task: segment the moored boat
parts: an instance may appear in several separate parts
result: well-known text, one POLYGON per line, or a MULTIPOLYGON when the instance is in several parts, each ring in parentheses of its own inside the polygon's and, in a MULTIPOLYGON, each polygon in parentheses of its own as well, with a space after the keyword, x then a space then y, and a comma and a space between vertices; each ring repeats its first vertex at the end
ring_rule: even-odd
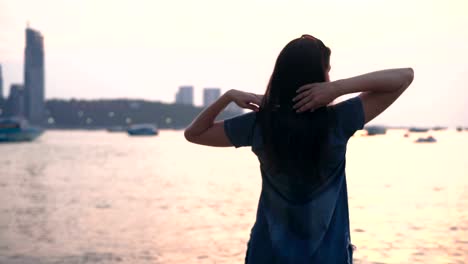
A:
POLYGON ((430 136, 426 137, 425 138, 423 137, 418 138, 415 142, 418 143, 435 143, 437 141, 434 137, 430 136))
POLYGON ((158 130, 156 126, 151 124, 137 124, 130 126, 130 127, 127 131, 128 134, 132 136, 151 136, 158 135, 158 130))
POLYGON ((426 128, 412 127, 407 131, 411 132, 420 133, 426 132, 430 129, 426 128))
POLYGON ((43 129, 38 127, 30 126, 28 122, 24 119, 18 118, 9 118, 7 119, 0 119, 0 142, 13 142, 32 141, 38 137, 43 133, 43 129))
POLYGON ((364 128, 367 132, 368 137, 369 136, 376 135, 381 135, 386 134, 386 128, 382 126, 367 126, 364 128))

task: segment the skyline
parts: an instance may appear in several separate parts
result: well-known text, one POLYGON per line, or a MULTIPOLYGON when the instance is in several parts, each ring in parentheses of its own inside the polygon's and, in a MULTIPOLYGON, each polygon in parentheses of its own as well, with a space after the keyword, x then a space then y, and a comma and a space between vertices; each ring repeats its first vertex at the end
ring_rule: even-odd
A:
POLYGON ((67 2, 49 0, 39 3, 24 0, 16 1, 0 1, 0 62, 2 66, 5 91, 13 83, 19 83, 22 78, 22 60, 24 45, 24 29, 29 19, 32 27, 43 32, 46 52, 46 98, 72 98, 87 99, 110 98, 134 98, 172 103, 178 86, 189 85, 195 86, 194 101, 196 105, 202 105, 202 88, 220 87, 223 92, 229 89, 238 89, 263 94, 279 51, 288 41, 306 32, 323 40, 332 50, 331 80, 349 77, 370 71, 394 67, 414 67, 415 81, 405 94, 388 110, 372 123, 390 125, 442 125, 447 126, 468 125, 468 109, 464 106, 468 93, 465 88, 468 81, 468 33, 464 29, 468 24, 468 18, 464 17, 463 10, 468 10, 468 3, 455 1, 445 4, 441 1, 382 1, 376 2, 366 1, 314 3, 302 1, 244 1, 221 3, 210 1, 191 2, 177 1, 166 3, 142 1, 135 5, 128 1, 95 3, 91 1, 67 2), (275 19, 283 14, 285 19, 275 19))
POLYGON ((8 95, 4 101, 2 90, 3 82, 0 69, 0 94, 1 92, 0 101, 0 116, 15 116, 24 118, 33 124, 39 125, 44 123, 46 115, 45 102, 45 89, 44 50, 43 37, 40 32, 29 27, 29 24, 25 31, 24 65, 23 80, 19 83, 11 83, 8 95))

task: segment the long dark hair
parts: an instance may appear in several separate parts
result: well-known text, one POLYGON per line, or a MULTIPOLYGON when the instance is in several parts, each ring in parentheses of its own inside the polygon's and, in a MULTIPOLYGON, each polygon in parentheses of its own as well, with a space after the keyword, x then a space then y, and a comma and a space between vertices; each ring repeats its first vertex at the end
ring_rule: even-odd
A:
POLYGON ((326 161, 328 145, 328 138, 331 116, 331 110, 326 107, 322 107, 312 112, 296 113, 292 99, 297 95, 296 90, 306 84, 325 81, 330 64, 330 49, 324 45, 322 41, 309 35, 305 35, 293 40, 284 47, 278 57, 260 109, 258 121, 262 129, 265 154, 265 160, 262 165, 271 172, 282 173, 303 178, 318 184, 324 182, 326 178, 321 169, 326 161))

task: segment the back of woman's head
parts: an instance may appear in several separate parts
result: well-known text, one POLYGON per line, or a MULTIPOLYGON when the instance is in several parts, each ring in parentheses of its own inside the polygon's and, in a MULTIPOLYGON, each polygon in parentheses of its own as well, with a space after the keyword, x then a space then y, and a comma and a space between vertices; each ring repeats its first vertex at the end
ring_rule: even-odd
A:
POLYGON ((326 160, 328 145, 328 131, 330 126, 331 114, 327 107, 318 108, 313 112, 296 113, 292 99, 297 95, 296 90, 305 84, 328 81, 328 71, 330 67, 330 50, 320 40, 308 35, 303 36, 288 43, 278 56, 269 84, 262 103, 259 115, 259 122, 262 129, 266 159, 262 165, 272 172, 288 174, 318 183, 324 182, 326 176, 321 171, 326 160))

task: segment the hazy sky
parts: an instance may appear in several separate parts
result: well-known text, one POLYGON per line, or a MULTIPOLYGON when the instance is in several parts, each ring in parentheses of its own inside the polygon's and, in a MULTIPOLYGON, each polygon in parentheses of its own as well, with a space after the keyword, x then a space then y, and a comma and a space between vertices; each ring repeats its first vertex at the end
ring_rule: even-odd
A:
POLYGON ((406 93, 385 113, 373 123, 396 125, 468 125, 468 90, 468 1, 354 0, 333 1, 239 0, 232 1, 214 0, 166 0, 0 0, 0 62, 3 66, 5 88, 11 83, 22 82, 22 70, 25 26, 27 21, 44 34, 46 53, 46 98, 134 98, 172 102, 179 85, 195 85, 195 103, 201 104, 203 87, 219 87, 224 91, 234 88, 263 94, 278 53, 288 41, 306 32, 323 40, 332 50, 332 79, 343 78, 383 68, 412 66, 415 70, 415 81, 406 93))

